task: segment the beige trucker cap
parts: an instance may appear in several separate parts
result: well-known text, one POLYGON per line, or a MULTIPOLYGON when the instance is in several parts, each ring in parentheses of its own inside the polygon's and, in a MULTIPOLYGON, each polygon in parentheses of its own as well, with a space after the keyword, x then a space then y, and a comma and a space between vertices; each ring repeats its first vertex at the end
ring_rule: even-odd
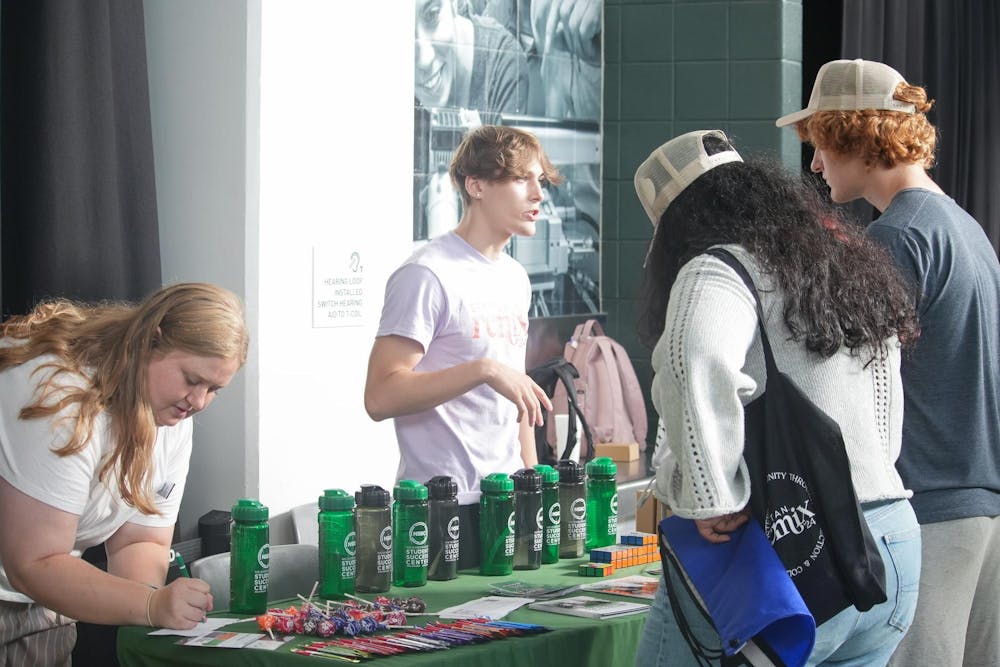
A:
POLYGON ((689 185, 701 175, 722 164, 743 160, 738 152, 733 148, 729 139, 722 130, 701 130, 687 133, 674 138, 657 148, 637 169, 633 180, 638 197, 654 228, 672 201, 689 185))
POLYGON ((823 65, 818 72, 807 108, 781 117, 775 123, 778 128, 795 123, 808 117, 818 111, 853 110, 875 109, 914 113, 915 105, 897 100, 893 97, 897 86, 906 81, 896 70, 882 63, 858 59, 832 61, 823 65))

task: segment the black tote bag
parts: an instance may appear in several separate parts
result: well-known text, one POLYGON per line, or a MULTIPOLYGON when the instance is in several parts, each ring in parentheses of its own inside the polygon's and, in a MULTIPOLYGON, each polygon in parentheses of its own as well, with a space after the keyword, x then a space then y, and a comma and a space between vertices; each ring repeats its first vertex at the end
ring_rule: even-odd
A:
POLYGON ((751 482, 750 506, 815 619, 817 626, 851 605, 863 612, 886 600, 884 566, 855 494, 843 438, 838 424, 815 405, 786 375, 778 371, 764 326, 759 295, 745 267, 729 252, 718 247, 707 251, 734 269, 754 296, 766 365, 767 378, 764 394, 745 406, 745 458, 751 482))

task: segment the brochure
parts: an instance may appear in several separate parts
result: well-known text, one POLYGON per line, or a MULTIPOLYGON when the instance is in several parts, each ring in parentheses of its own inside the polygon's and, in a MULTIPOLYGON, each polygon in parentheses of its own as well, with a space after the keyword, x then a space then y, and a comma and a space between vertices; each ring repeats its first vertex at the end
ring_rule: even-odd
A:
POLYGON ((650 600, 654 599, 657 590, 660 582, 660 578, 637 575, 616 579, 607 580, 584 584, 581 588, 585 590, 616 595, 650 600))
POLYGON ((217 648, 258 648, 257 643, 265 642, 258 647, 272 650, 280 646, 281 642, 267 642, 267 635, 254 633, 247 633, 216 630, 197 637, 186 637, 176 643, 191 646, 197 646, 217 648))
POLYGON ((478 618, 501 619, 514 610, 532 601, 532 598, 491 596, 486 596, 455 606, 441 610, 438 614, 439 618, 446 619, 478 618))
POLYGON ((649 610, 649 605, 643 603, 620 601, 612 601, 586 596, 576 596, 555 600, 539 601, 529 604, 528 607, 536 610, 599 619, 616 617, 643 612, 649 610))
POLYGON ((535 600, 544 600, 564 595, 579 589, 581 584, 564 585, 560 584, 554 584, 532 583, 514 580, 490 585, 490 592, 495 595, 502 596, 531 598, 535 600))

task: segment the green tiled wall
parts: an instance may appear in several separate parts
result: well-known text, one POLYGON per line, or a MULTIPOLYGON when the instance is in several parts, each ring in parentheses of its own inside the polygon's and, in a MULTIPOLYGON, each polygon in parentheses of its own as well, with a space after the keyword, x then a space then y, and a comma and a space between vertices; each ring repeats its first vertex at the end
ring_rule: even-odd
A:
MULTIPOLYGON (((604 0, 604 94, 602 271, 601 284, 603 309, 608 313, 608 332, 628 349, 647 397, 652 374, 648 350, 638 342, 635 324, 639 306, 641 266, 652 229, 633 191, 632 176, 636 167, 657 146, 675 135, 696 129, 717 128, 725 130, 744 153, 765 152, 779 155, 786 164, 797 168, 800 157, 799 141, 792 130, 775 128, 774 119, 801 107, 801 0, 604 0)), ((650 441, 655 434, 655 413, 650 409, 650 441)))

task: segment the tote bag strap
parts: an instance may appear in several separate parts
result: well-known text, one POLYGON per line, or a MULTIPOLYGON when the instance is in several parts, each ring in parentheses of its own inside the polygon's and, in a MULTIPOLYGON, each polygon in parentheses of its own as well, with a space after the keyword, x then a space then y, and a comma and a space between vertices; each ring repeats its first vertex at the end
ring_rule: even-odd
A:
POLYGON ((764 318, 759 294, 749 273, 741 262, 729 251, 720 247, 712 247, 705 252, 722 261, 736 272, 754 297, 758 319, 758 327, 761 338, 768 376, 777 371, 777 368, 766 331, 763 324, 764 318))

